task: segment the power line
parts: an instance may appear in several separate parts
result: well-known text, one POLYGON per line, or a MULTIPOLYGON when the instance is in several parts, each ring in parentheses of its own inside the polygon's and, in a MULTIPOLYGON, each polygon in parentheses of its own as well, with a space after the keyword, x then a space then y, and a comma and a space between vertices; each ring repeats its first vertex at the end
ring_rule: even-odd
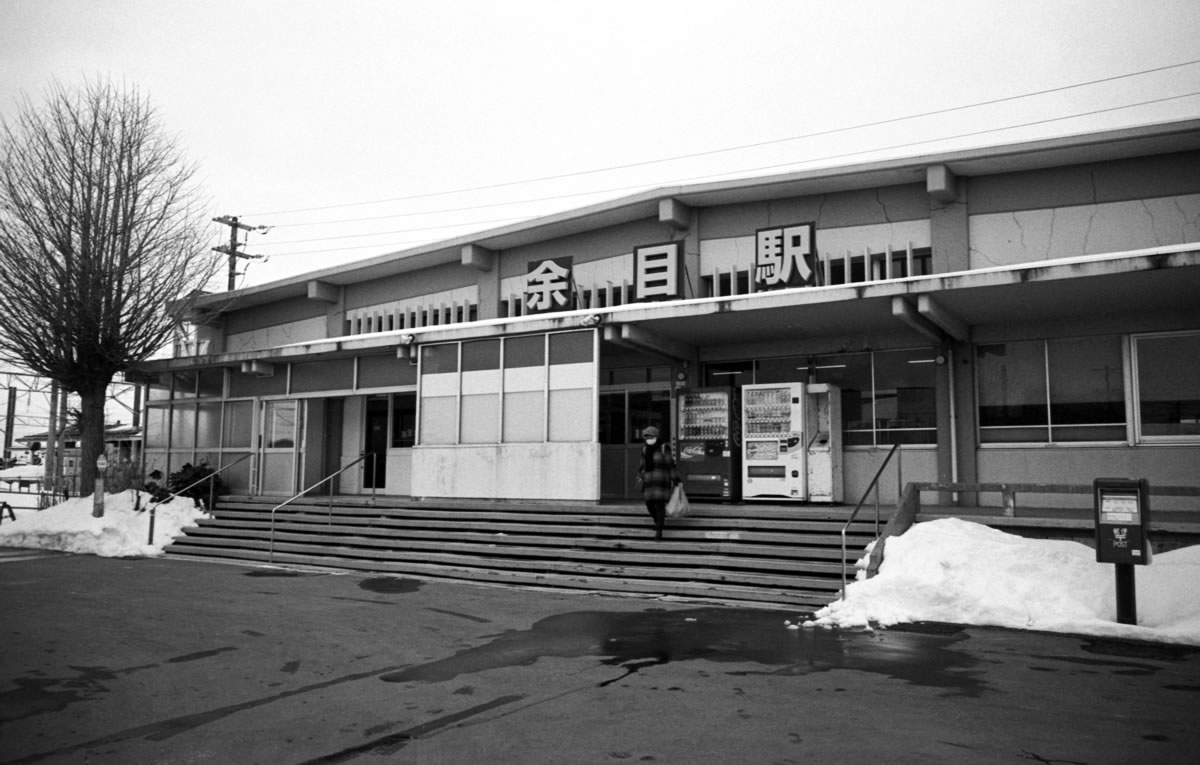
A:
POLYGON ((436 197, 522 185, 615 171, 756 148, 902 122, 1035 97, 1184 67, 1200 63, 1200 58, 1199 59, 1035 91, 909 115, 862 123, 760 142, 599 168, 471 187, 375 200, 362 201, 330 205, 255 213, 259 216, 266 216, 316 211, 436 197))
MULTIPOLYGON (((540 198, 498 203, 463 209, 478 209, 543 201, 565 200, 574 197, 592 196, 707 180, 716 180, 732 176, 804 165, 856 156, 974 137, 991 133, 1030 127, 1191 97, 1200 95, 1200 90, 1188 93, 1045 119, 940 137, 834 154, 819 157, 675 179, 654 184, 641 184, 556 195, 540 198)), ((394 233, 416 233, 421 231, 466 227, 518 220, 529 220, 524 216, 490 221, 475 221, 402 230, 285 241, 269 245, 302 244, 372 236, 384 236, 394 233)), ((394 245, 431 241, 427 238, 410 242, 395 242, 388 244, 358 246, 308 251, 301 253, 276 253, 271 256, 310 254, 373 247, 386 248, 394 245)))

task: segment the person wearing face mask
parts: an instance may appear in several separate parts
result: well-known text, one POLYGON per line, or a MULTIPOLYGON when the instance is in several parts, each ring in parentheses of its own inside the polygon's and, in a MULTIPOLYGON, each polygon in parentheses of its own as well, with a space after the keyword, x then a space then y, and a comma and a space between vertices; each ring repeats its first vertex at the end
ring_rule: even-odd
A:
POLYGON ((661 540, 666 516, 666 506, 674 486, 679 484, 681 480, 669 446, 660 439, 660 431, 652 426, 643 430, 644 445, 638 475, 647 509, 655 524, 655 540, 661 540))

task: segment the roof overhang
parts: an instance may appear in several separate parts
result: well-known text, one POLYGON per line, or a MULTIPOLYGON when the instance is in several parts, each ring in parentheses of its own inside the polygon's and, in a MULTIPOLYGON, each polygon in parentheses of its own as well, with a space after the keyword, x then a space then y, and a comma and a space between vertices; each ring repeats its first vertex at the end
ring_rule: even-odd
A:
POLYGON ((210 366, 238 366, 253 362, 286 362, 380 354, 408 356, 421 344, 599 327, 606 342, 683 360, 694 360, 710 351, 808 339, 883 336, 910 340, 918 345, 970 340, 974 327, 1022 322, 1056 322, 1084 317, 1147 313, 1200 316, 1200 242, 1152 249, 1028 263, 978 270, 849 285, 789 289, 732 297, 631 304, 609 308, 455 324, 334 338, 249 352, 157 360, 140 365, 147 372, 210 366))
POLYGON ((674 199, 696 208, 925 182, 926 168, 943 165, 958 176, 977 176, 1195 150, 1200 149, 1200 118, 1017 143, 978 147, 744 179, 657 188, 621 198, 324 269, 266 284, 200 297, 195 306, 201 312, 220 313, 310 294, 310 283, 338 286, 370 281, 435 266, 462 262, 462 248, 472 245, 499 251, 655 217, 661 200, 674 199))

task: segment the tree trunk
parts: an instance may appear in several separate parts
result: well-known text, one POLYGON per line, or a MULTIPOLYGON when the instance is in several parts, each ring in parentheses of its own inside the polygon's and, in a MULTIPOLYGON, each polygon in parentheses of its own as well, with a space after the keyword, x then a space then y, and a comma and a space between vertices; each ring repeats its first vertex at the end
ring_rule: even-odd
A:
POLYGON ((81 497, 93 494, 97 475, 96 460, 105 451, 104 430, 104 414, 108 385, 108 381, 96 381, 78 392, 81 398, 80 437, 80 477, 79 493, 81 497))

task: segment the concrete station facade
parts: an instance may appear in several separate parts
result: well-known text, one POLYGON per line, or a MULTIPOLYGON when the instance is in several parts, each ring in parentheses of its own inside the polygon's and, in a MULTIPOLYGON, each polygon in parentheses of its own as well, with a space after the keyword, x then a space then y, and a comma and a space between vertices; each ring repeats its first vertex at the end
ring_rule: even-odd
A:
MULTIPOLYGON (((1153 484, 1197 485, 1200 456, 1200 119, 759 178, 667 188, 275 282, 200 298, 191 317, 196 332, 172 357, 144 363, 146 470, 172 471, 186 462, 208 461, 237 492, 288 497, 369 453, 336 478, 336 492, 438 498, 594 502, 632 498, 642 430, 652 424, 678 439, 679 402, 688 392, 790 382, 835 391, 835 499, 857 500, 893 443, 902 443, 903 481, 1086 483, 1099 476, 1145 477, 1153 484)), ((885 480, 881 498, 894 501, 898 486, 885 480)))

